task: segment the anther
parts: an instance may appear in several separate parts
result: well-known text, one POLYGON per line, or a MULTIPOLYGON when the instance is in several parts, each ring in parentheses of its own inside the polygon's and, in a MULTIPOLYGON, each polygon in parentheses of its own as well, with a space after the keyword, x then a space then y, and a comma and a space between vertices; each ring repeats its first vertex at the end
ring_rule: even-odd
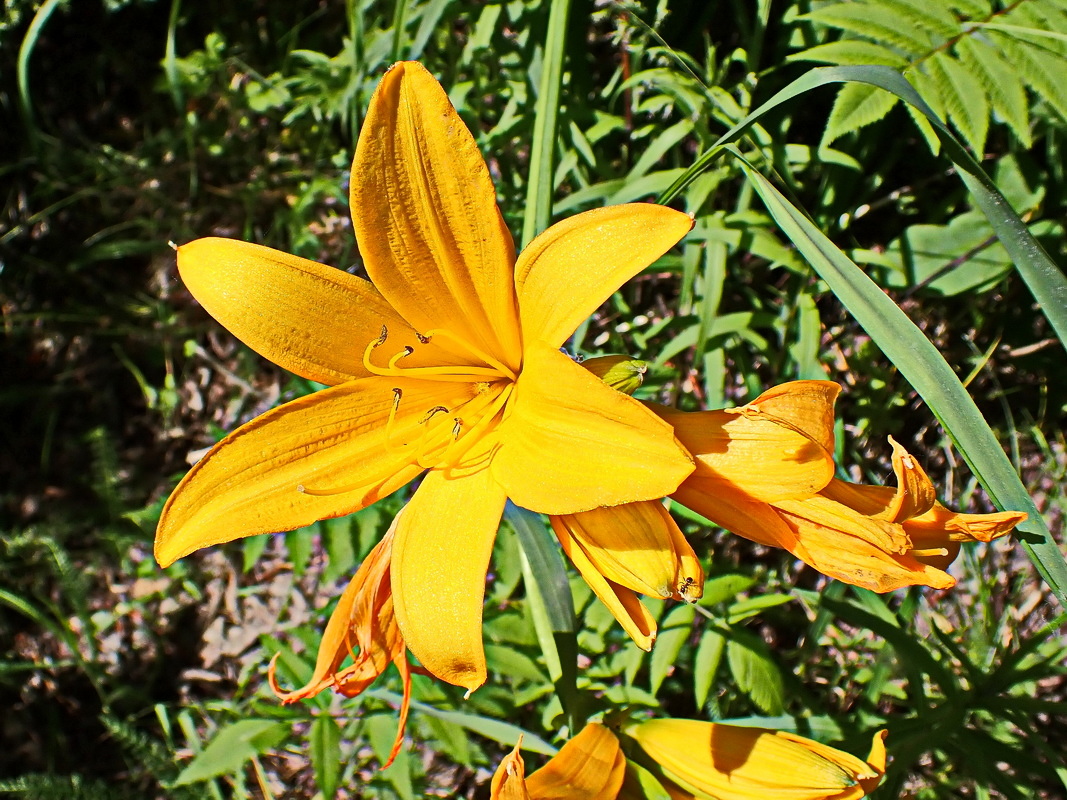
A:
POLYGON ((417 332, 416 331, 416 336, 418 340, 421 344, 426 344, 430 342, 431 338, 430 336, 425 336, 417 332))
POLYGON ((387 326, 383 324, 381 330, 379 337, 372 343, 372 347, 378 347, 382 345, 387 341, 388 333, 387 326))
POLYGON ((458 439, 460 434, 463 423, 461 418, 454 418, 454 425, 452 431, 452 436, 454 440, 458 439))
POLYGON ((435 406, 429 410, 419 422, 419 424, 425 424, 437 414, 447 412, 447 408, 443 406, 435 406))

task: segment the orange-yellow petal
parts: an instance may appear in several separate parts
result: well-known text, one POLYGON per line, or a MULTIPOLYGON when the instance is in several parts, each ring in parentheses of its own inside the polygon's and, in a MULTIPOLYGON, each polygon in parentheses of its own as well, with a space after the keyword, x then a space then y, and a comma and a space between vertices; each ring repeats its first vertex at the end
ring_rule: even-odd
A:
POLYGON ((832 502, 821 496, 807 501, 792 501, 789 510, 778 508, 779 515, 793 531, 796 541, 789 549, 796 556, 825 575, 878 592, 885 592, 911 585, 924 585, 940 589, 951 588, 956 581, 935 564, 919 560, 905 547, 903 551, 891 552, 867 537, 876 525, 887 531, 894 527, 903 533, 901 526, 853 513, 850 517, 846 507, 835 503, 837 510, 832 516, 822 516, 820 511, 832 502))
POLYGON ((167 500, 156 533, 156 558, 163 567, 197 549, 255 534, 290 530, 319 520, 351 513, 398 489, 420 473, 412 452, 423 430, 419 422, 434 405, 459 406, 477 391, 471 384, 433 382, 403 378, 368 377, 342 384, 298 399, 267 412, 228 435, 194 466, 167 500), (395 389, 401 389, 401 400, 397 405, 395 389), (388 419, 395 404, 393 426, 388 419))
POLYGON ((341 665, 350 654, 355 660, 354 667, 348 667, 344 672, 368 677, 367 685, 382 673, 397 651, 403 652, 403 644, 393 619, 389 583, 389 564, 395 524, 369 553, 342 594, 328 622, 319 646, 313 674, 304 687, 291 691, 282 691, 274 681, 274 661, 269 672, 271 687, 285 704, 316 695, 325 688, 336 685, 341 665), (381 624, 382 611, 386 612, 385 626, 381 624))
POLYGON ((632 725, 626 731, 654 761, 666 771, 667 776, 685 788, 710 795, 722 800, 764 800, 769 797, 784 800, 857 800, 876 786, 885 767, 877 765, 877 753, 872 753, 872 764, 847 753, 796 735, 768 730, 681 719, 656 719, 632 725))
POLYGON ((523 335, 527 344, 538 340, 552 347, 559 347, 575 329, 624 283, 665 253, 692 229, 693 219, 687 215, 664 206, 644 203, 634 203, 594 209, 568 218, 550 227, 531 242, 519 255, 515 275, 523 335))
POLYGON ((505 491, 493 478, 488 467, 452 477, 444 469, 429 472, 398 519, 392 566, 392 584, 395 613, 407 646, 427 670, 441 679, 472 691, 486 680, 486 667, 482 641, 482 607, 488 563, 506 499, 505 491))
POLYGON ((688 489, 705 493, 711 502, 733 503, 733 498, 770 501, 811 496, 828 483, 833 475, 832 441, 833 437, 833 402, 839 390, 836 384, 824 381, 798 381, 776 387, 745 406, 734 409, 700 412, 682 412, 659 405, 649 405, 653 410, 673 426, 677 437, 696 459, 696 468, 686 482, 688 489))
POLYGON ((512 752, 504 757, 493 776, 490 787, 490 800, 532 800, 526 786, 525 775, 525 766, 520 750, 522 739, 521 735, 512 752))
POLYGON ((609 610, 638 647, 646 651, 650 651, 656 639, 657 629, 655 620, 633 590, 622 586, 606 578, 589 559, 584 550, 575 542, 568 529, 556 515, 550 515, 550 520, 564 551, 594 593, 609 610))
POLYGON ((625 759, 616 736, 601 723, 589 723, 540 769, 532 773, 525 781, 531 800, 614 800, 622 784, 625 773, 625 759))
POLYGON ((694 467, 687 453, 676 442, 670 427, 639 403, 609 387, 554 348, 539 346, 527 348, 523 369, 507 415, 498 428, 500 448, 493 462, 493 472, 516 504, 542 513, 567 514, 599 507, 657 498, 672 492, 694 467))
POLYGON ((183 282, 200 304, 233 335, 264 357, 301 376, 329 385, 368 375, 361 360, 366 344, 379 336, 382 325, 387 325, 399 348, 417 341, 411 329, 369 282, 335 268, 255 244, 220 238, 202 238, 178 248, 178 268, 183 282))
POLYGON ((598 508, 576 514, 552 516, 553 529, 565 528, 568 536, 585 554, 594 567, 609 580, 640 593, 663 599, 694 600, 701 596, 704 580, 703 571, 697 556, 668 512, 659 501, 643 501, 615 506, 598 508))
POLYGON ((401 62, 390 67, 373 96, 359 137, 351 177, 351 205, 357 242, 372 282, 396 310, 421 333, 441 328, 516 369, 521 346, 513 278, 514 244, 499 211, 487 167, 471 135, 436 80, 417 62, 401 62))

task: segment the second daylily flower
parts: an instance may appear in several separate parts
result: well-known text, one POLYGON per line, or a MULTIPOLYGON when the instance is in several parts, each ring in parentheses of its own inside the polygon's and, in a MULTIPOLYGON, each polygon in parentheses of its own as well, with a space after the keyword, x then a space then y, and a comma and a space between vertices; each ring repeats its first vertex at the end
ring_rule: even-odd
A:
POLYGON ((164 506, 156 537, 156 558, 164 566, 199 548, 255 534, 287 530, 359 510, 429 470, 397 524, 392 548, 391 585, 396 620, 407 646, 431 673, 471 690, 486 679, 481 627, 485 575, 505 499, 542 513, 567 514, 664 496, 675 489, 694 467, 667 423, 629 397, 613 390, 558 351, 575 327, 625 282, 672 247, 692 226, 686 214, 651 204, 618 205, 580 214, 548 229, 518 256, 496 204, 494 188, 476 143, 437 83, 418 63, 398 63, 385 75, 370 104, 352 167, 351 200, 355 234, 371 283, 339 270, 256 245, 224 239, 201 239, 178 249, 178 268, 187 287, 207 310, 245 343, 281 366, 330 387, 272 410, 230 434, 193 467, 164 506))

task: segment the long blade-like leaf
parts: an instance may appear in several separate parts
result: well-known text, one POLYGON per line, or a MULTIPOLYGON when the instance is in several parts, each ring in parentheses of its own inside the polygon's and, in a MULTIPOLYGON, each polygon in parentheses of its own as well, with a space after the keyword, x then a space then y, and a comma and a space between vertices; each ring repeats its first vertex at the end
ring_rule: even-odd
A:
POLYGON ((548 28, 535 111, 535 119, 531 151, 530 171, 522 236, 523 247, 548 226, 551 215, 551 202, 553 190, 553 155, 557 133, 559 101, 570 0, 552 0, 549 13, 548 28))

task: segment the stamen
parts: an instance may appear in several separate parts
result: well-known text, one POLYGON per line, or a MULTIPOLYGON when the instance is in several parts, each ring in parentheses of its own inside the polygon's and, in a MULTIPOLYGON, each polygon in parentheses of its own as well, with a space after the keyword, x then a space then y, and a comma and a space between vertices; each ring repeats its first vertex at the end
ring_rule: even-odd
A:
POLYGON ((478 422, 466 432, 462 439, 463 445, 458 438, 446 448, 437 466, 441 468, 449 468, 457 465, 460 461, 473 446, 485 438, 480 434, 491 425, 506 403, 514 389, 514 383, 508 383, 499 394, 479 416, 478 422))
MULTIPOLYGON (((495 369, 497 373, 505 375, 512 380, 518 379, 516 372, 498 360, 473 346, 467 341, 445 329, 433 329, 426 332, 425 337, 427 343, 434 335, 441 335, 459 345, 469 353, 495 369)), ((423 337, 419 336, 421 342, 423 337)))
POLYGON ((454 418, 454 425, 452 431, 452 436, 454 440, 458 440, 463 424, 462 419, 458 418, 454 418))
POLYGON ((908 551, 908 555, 916 557, 924 557, 947 556, 949 551, 945 548, 930 548, 928 549, 917 549, 908 551))
POLYGON ((398 369, 396 365, 399 360, 414 353, 414 348, 410 346, 405 346, 403 350, 390 359, 387 369, 394 372, 398 369))
POLYGON ((395 419, 401 399, 403 395, 403 391, 397 386, 392 389, 394 397, 387 420, 385 431, 385 438, 387 447, 392 447, 393 433, 395 425, 395 419))

